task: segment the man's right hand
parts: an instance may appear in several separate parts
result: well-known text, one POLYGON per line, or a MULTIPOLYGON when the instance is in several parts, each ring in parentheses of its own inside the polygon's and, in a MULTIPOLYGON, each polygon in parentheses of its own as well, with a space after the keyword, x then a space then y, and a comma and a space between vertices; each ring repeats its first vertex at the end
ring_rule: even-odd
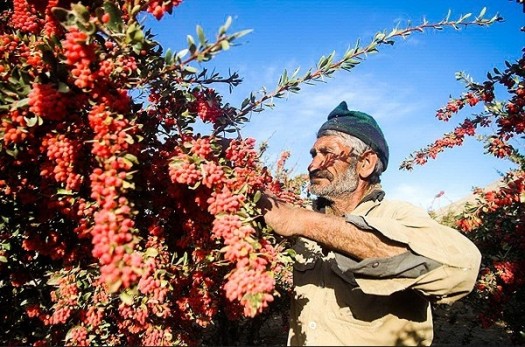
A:
POLYGON ((295 234, 299 231, 293 230, 293 220, 295 220, 297 214, 299 214, 301 209, 293 206, 278 198, 269 191, 262 192, 262 194, 260 199, 257 204, 261 209, 265 222, 269 226, 278 234, 287 237, 297 235, 295 234))

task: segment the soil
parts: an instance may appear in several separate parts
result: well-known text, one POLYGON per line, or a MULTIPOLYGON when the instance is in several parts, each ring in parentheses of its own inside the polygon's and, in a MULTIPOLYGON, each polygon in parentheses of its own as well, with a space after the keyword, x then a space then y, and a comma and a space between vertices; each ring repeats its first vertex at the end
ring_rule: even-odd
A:
MULTIPOLYGON (((510 332, 501 324, 486 328, 481 327, 480 323, 474 311, 467 302, 458 301, 452 305, 441 305, 433 307, 434 317, 434 337, 433 346, 511 346, 510 332)), ((266 318, 261 324, 255 337, 251 340, 242 341, 246 345, 269 346, 286 346, 287 332, 283 328, 283 324, 281 314, 276 313, 266 318)))
POLYGON ((511 332, 506 330, 503 324, 496 324, 489 328, 483 328, 480 324, 473 309, 469 306, 467 302, 458 301, 451 306, 438 306, 434 308, 434 337, 433 346, 456 346, 460 345, 475 346, 508 346, 512 345, 511 336, 511 332))

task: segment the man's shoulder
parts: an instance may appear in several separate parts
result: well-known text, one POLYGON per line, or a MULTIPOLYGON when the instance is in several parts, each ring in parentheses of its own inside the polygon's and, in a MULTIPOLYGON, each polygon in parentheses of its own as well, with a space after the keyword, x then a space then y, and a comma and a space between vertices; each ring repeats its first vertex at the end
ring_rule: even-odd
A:
POLYGON ((386 198, 377 203, 376 210, 385 212, 386 211, 391 211, 391 213, 402 214, 410 213, 411 214, 415 214, 423 216, 428 216, 428 212, 423 208, 405 200, 391 199, 386 198))

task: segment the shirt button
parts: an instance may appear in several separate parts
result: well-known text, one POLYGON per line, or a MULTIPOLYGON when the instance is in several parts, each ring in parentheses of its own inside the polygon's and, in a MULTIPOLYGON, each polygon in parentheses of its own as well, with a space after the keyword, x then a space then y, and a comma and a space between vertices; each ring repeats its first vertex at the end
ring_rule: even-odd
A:
POLYGON ((314 329, 316 329, 317 324, 315 323, 317 322, 312 321, 310 322, 309 323, 309 328, 314 329))
POLYGON ((373 269, 374 268, 377 268, 379 266, 379 262, 376 262, 372 264, 373 269))

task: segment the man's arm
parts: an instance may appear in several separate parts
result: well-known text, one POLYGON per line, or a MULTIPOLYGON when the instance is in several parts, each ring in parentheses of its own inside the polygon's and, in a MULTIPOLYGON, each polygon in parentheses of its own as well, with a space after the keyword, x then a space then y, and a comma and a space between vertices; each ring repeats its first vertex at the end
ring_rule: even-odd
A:
POLYGON ((474 286, 479 269, 481 258, 479 251, 474 244, 458 231, 441 225, 432 219, 423 210, 396 202, 395 217, 360 216, 348 215, 344 218, 322 214, 312 211, 297 208, 275 200, 263 201, 267 204, 265 219, 276 232, 285 236, 299 235, 319 242, 342 254, 350 256, 360 262, 347 267, 343 258, 336 261, 340 270, 344 272, 348 269, 353 273, 358 284, 365 293, 373 295, 389 295, 394 292, 410 288, 414 289, 438 302, 450 303, 468 294, 474 286), (405 266, 408 262, 410 266, 399 267, 400 270, 413 268, 422 269, 415 261, 414 256, 425 257, 420 265, 424 266, 426 270, 420 272, 420 276, 400 276, 390 272, 393 258, 399 258, 405 266))
POLYGON ((265 211, 264 218, 267 224, 277 233, 283 236, 301 236, 318 242, 331 249, 348 255, 358 260, 370 258, 385 258, 395 256, 408 251, 406 244, 390 240, 374 230, 361 230, 341 217, 321 213, 292 206, 270 197, 265 196, 263 204, 265 211))

